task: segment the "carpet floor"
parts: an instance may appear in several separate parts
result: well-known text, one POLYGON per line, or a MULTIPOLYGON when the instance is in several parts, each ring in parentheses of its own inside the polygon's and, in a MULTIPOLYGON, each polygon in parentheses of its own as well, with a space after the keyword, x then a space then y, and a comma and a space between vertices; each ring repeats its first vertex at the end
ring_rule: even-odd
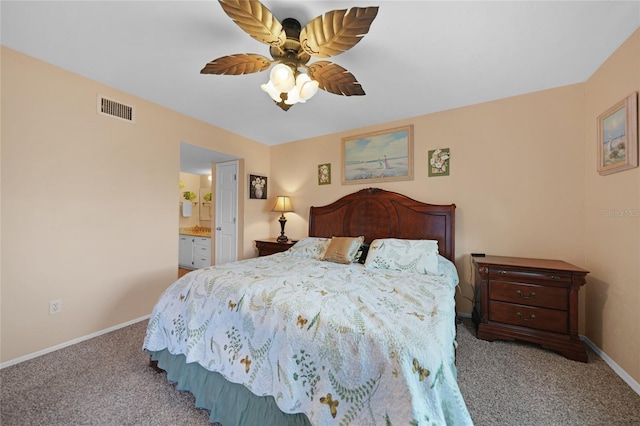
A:
MULTIPOLYGON (((69 347, 0 370, 0 424, 4 426, 29 425, 208 425, 208 412, 195 408, 195 401, 191 393, 178 391, 166 379, 166 375, 157 373, 148 366, 148 357, 141 349, 147 323, 143 321, 69 347)), ((465 319, 458 326, 458 342, 457 360, 460 387, 475 425, 562 425, 625 426, 640 425, 640 397, 597 355, 588 348, 589 363, 582 363, 568 360, 553 352, 528 344, 513 342, 487 342, 476 339, 473 327, 469 320, 465 319)))

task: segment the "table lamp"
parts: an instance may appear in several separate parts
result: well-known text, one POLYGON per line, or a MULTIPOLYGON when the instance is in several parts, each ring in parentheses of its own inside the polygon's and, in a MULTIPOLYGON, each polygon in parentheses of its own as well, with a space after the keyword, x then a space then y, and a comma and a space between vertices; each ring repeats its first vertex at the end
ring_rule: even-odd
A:
POLYGON ((284 233, 286 219, 284 215, 285 212, 293 212, 291 201, 288 196, 277 196, 276 203, 272 211, 281 212, 279 220, 281 228, 281 233, 277 240, 279 242, 288 242, 288 237, 284 233))

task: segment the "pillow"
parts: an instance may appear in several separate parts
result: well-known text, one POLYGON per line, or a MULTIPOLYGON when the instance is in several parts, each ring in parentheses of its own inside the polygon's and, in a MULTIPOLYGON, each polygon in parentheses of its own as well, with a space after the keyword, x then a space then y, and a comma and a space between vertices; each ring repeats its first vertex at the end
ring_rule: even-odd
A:
POLYGON ((364 264, 366 259, 367 255, 370 245, 369 243, 363 243, 360 247, 356 255, 355 261, 361 264, 364 264))
POLYGON ((457 270, 455 264, 448 259, 438 254, 438 269, 441 275, 446 276, 451 278, 452 285, 455 286, 459 284, 459 278, 457 270))
POLYGON ((338 263, 347 264, 354 262, 359 249, 364 240, 364 236, 358 237, 333 237, 326 251, 322 260, 338 263))
POLYGON ((370 245, 369 251, 365 263, 365 267, 369 269, 385 269, 414 272, 422 274, 439 274, 438 261, 438 244, 436 240, 417 240, 391 239, 376 239, 370 245))
POLYGON ((332 240, 329 238, 305 237, 297 242, 290 248, 287 251, 288 254, 295 257, 322 260, 326 250, 332 240))

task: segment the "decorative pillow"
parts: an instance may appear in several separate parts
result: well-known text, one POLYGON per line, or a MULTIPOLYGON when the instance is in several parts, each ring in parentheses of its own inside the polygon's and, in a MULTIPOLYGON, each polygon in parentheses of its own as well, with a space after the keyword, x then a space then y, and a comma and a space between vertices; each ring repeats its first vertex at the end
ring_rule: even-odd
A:
POLYGON ((422 274, 439 274, 438 261, 438 244, 436 240, 416 240, 394 239, 376 239, 370 245, 369 251, 365 263, 365 267, 369 269, 387 269, 414 272, 422 274))
POLYGON ((363 243, 360 247, 357 253, 354 261, 364 265, 367 255, 370 245, 369 243, 363 243))
POLYGON ((323 257, 327 248, 331 242, 331 238, 306 237, 297 242, 290 248, 287 251, 288 254, 295 257, 304 258, 310 258, 320 260, 322 260, 323 257))
POLYGON ((364 240, 363 236, 358 237, 333 237, 326 251, 322 260, 338 263, 347 264, 354 262, 357 253, 364 240))

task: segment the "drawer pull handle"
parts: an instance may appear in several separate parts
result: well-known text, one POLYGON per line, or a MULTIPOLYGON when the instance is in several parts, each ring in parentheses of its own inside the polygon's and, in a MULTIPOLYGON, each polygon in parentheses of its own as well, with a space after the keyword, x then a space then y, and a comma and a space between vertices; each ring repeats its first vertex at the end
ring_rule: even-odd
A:
POLYGON ((523 318, 521 312, 516 312, 517 316, 520 317, 521 320, 526 321, 531 321, 535 319, 536 318, 535 314, 533 314, 528 318, 523 318))
POLYGON ((560 278, 560 277, 556 275, 552 275, 551 278, 553 280, 559 280, 560 278))
POLYGON ((504 270, 500 270, 499 269, 498 274, 503 275, 505 275, 507 272, 504 270))
POLYGON ((535 292, 531 292, 529 296, 525 296, 520 290, 517 290, 516 292, 521 298, 525 299, 529 299, 534 298, 536 294, 535 292))

